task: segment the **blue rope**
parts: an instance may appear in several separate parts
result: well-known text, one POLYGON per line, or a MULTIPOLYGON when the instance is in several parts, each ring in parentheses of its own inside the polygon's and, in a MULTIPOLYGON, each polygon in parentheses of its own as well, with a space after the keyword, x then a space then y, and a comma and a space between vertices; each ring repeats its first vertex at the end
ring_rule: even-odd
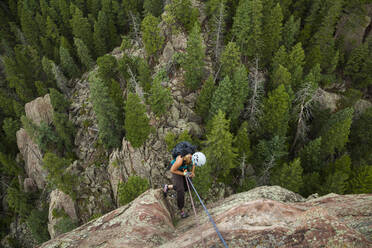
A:
POLYGON ((209 213, 203 202, 200 197, 192 183, 189 177, 188 176, 186 177, 196 194, 199 199, 199 200, 207 214, 214 227, 214 228, 218 235, 220 239, 223 243, 225 247, 225 248, 229 248, 228 247, 226 243, 218 229, 213 219, 209 213))

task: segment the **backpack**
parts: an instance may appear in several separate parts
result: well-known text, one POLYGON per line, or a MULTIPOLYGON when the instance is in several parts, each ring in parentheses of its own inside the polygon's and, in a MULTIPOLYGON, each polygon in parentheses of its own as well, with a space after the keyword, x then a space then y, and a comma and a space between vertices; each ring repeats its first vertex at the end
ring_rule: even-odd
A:
POLYGON ((178 143, 171 151, 173 159, 176 159, 177 157, 177 156, 181 155, 182 157, 188 154, 192 154, 196 152, 196 146, 193 145, 186 141, 184 141, 179 143, 178 143))

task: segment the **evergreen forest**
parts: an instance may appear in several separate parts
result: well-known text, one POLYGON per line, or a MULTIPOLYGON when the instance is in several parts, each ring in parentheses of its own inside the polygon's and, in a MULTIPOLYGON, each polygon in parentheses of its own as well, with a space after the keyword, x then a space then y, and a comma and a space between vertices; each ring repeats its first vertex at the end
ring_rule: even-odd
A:
MULTIPOLYGON (((135 148, 146 146, 146 141, 154 131, 150 119, 166 120, 173 101, 170 89, 163 84, 178 70, 183 72, 182 84, 186 92, 196 94, 195 112, 200 117, 203 133, 199 138, 187 133, 178 134, 168 133, 165 140, 169 152, 178 141, 188 140, 207 156, 207 163, 196 171, 195 184, 200 194, 207 199, 210 189, 216 187, 229 187, 234 194, 264 185, 279 185, 305 197, 315 193, 322 195, 330 193, 351 194, 372 193, 372 1, 367 0, 168 0, 5 0, 0 2, 0 196, 3 203, 0 207, 0 241, 9 233, 11 222, 26 222, 37 244, 50 239, 46 226, 48 219, 48 202, 43 200, 52 189, 57 188, 75 200, 79 198, 79 192, 75 190, 80 181, 66 169, 76 158, 76 127, 70 120, 71 91, 77 79, 84 77, 89 81, 90 101, 97 119, 99 132, 96 148, 106 152, 121 148, 123 137, 135 148), (16 132, 23 127, 31 139, 40 148, 43 167, 48 173, 46 189, 33 192, 25 192, 22 181, 28 176, 17 143, 16 132), (25 104, 48 93, 53 109, 53 122, 36 124, 25 114, 25 104), (184 52, 176 52, 167 66, 159 67, 159 59, 169 39, 164 33, 172 35, 183 33, 188 40, 184 52), (335 108, 327 108, 322 100, 327 93, 339 95, 335 108), (129 51, 134 47, 143 49, 145 56, 133 55, 129 51), (114 49, 123 54, 120 58, 111 54, 114 49)), ((140 178, 133 178, 119 186, 120 204, 125 204, 150 187, 160 187, 140 178)), ((52 212, 63 220, 58 223, 61 232, 66 232, 83 223, 75 223, 63 213, 52 212)), ((17 240, 8 240, 15 247, 21 247, 17 240)))

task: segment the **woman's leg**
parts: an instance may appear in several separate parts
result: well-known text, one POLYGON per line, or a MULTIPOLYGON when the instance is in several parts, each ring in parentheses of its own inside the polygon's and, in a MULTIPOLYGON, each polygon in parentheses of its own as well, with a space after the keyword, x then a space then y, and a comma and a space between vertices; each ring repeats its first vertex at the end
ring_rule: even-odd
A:
POLYGON ((180 211, 182 211, 184 206, 184 194, 185 190, 184 185, 184 176, 179 175, 175 174, 172 175, 173 181, 173 189, 175 189, 177 193, 177 205, 180 211))

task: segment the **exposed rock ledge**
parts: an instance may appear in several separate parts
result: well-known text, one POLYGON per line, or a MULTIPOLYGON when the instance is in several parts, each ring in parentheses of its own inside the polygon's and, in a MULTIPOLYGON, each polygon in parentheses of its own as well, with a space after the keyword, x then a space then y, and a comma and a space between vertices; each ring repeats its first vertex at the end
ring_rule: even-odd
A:
MULTIPOLYGON (((210 206, 209 209, 229 247, 372 247, 371 237, 372 231, 372 194, 350 195, 341 195, 331 194, 307 201, 293 193, 274 185, 274 187, 262 187, 246 192, 234 195, 210 206)), ((204 212, 199 209, 197 218, 193 217, 179 221, 175 228, 172 219, 172 214, 169 210, 160 190, 150 189, 128 205, 119 208, 68 233, 62 235, 41 245, 40 247, 103 247, 107 248, 132 247, 160 247, 164 248, 185 247, 203 247, 202 236, 206 247, 223 247, 218 237, 204 212)))

